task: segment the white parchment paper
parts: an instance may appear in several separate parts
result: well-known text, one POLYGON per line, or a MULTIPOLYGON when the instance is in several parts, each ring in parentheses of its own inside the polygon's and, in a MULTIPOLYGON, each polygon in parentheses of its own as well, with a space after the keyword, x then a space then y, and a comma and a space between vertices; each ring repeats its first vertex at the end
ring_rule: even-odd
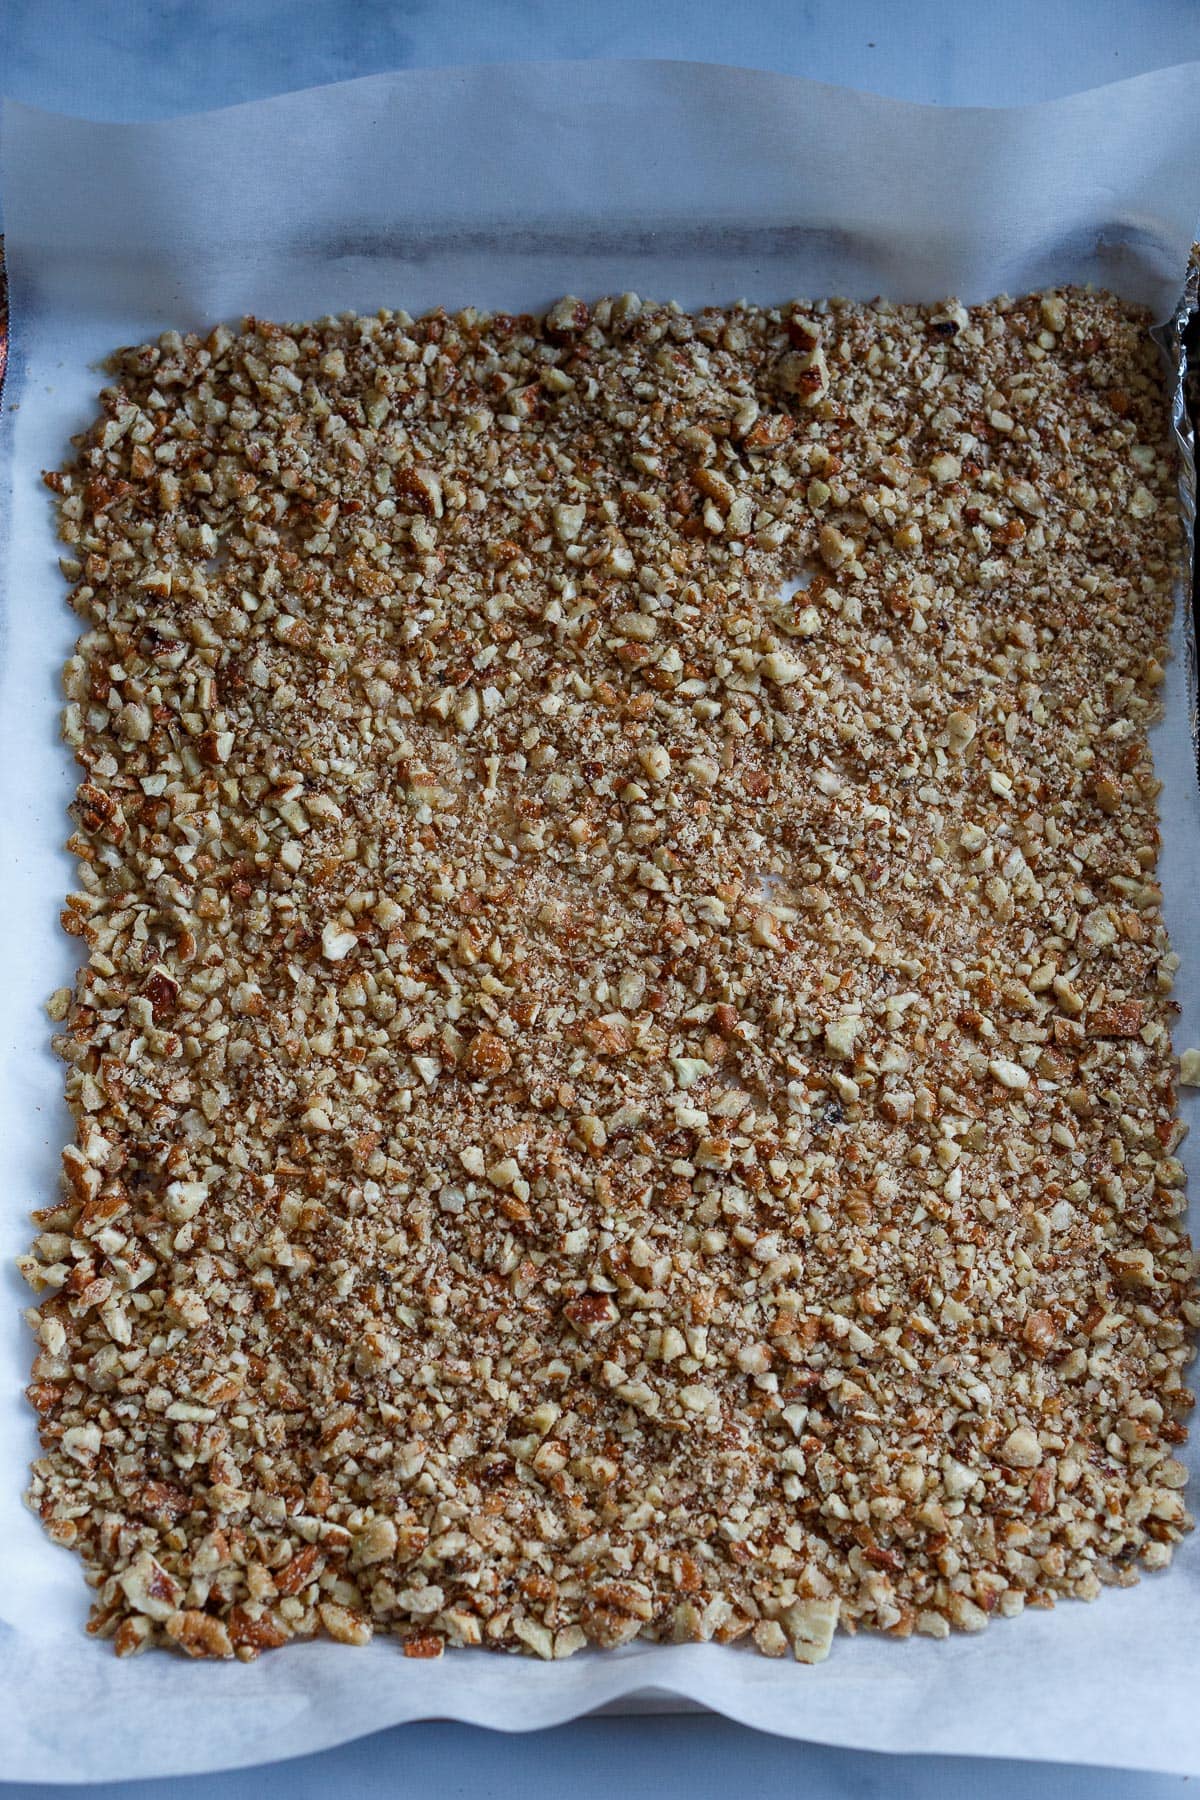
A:
MULTIPOLYGON (((1013 111, 937 111, 768 75, 679 63, 530 66, 384 76, 164 125, 98 126, 6 106, 2 122, 2 187, 12 294, 12 357, 2 423, 0 697, 0 1252, 7 1267, 28 1238, 27 1211, 52 1194, 68 1124, 41 1003, 72 975, 72 948, 55 921, 73 870, 60 846, 74 777, 57 735, 57 671, 74 638, 41 479, 93 413, 100 359, 119 343, 251 312, 288 320, 376 306, 538 308, 561 294, 631 289, 688 304, 826 294, 974 300, 1057 282, 1095 280, 1168 314, 1176 301, 1200 203, 1200 63, 1062 101, 1013 111)), ((776 1733, 874 1749, 1011 1755, 1198 1772, 1196 1619, 1200 1616, 1200 1533, 1168 1572, 1088 1606, 1070 1604, 943 1643, 839 1638, 829 1662, 812 1669, 711 1646, 633 1646, 552 1666, 473 1651, 410 1663, 385 1639, 360 1652, 323 1644, 293 1646, 249 1666, 189 1664, 162 1654, 123 1663, 81 1633, 87 1598, 75 1558, 49 1545, 19 1499, 36 1439, 22 1395, 32 1345, 18 1315, 28 1296, 7 1276, 0 1319, 0 1778, 68 1781, 192 1772, 301 1754, 395 1722, 439 1715, 511 1730, 547 1725, 637 1693, 685 1697, 776 1733)), ((1176 1047, 1199 1042, 1200 802, 1187 727, 1182 659, 1170 671, 1167 724, 1158 731, 1169 926, 1184 958, 1176 1047)))

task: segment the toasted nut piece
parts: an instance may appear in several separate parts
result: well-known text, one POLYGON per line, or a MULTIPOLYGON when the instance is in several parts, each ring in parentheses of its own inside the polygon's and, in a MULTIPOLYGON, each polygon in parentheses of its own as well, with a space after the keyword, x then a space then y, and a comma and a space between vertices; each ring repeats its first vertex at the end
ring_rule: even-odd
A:
POLYGON ((587 328, 589 321, 589 310, 585 302, 574 296, 568 295, 556 302, 545 314, 545 326, 548 338, 556 342, 568 342, 587 328))
POLYGON ((853 541, 841 533, 831 522, 821 526, 818 538, 818 549, 822 561, 828 569, 835 570, 840 568, 853 557, 855 549, 853 541))
POLYGON ((473 1079, 493 1079, 508 1072, 512 1066, 512 1054, 504 1040, 494 1033, 481 1030, 471 1042, 460 1064, 462 1074, 473 1079))
POLYGON ((134 1610, 155 1620, 166 1621, 176 1613, 183 1590, 149 1552, 143 1551, 118 1577, 119 1584, 134 1610))
POLYGON ((371 1622, 362 1615, 343 1605, 331 1602, 320 1602, 317 1608, 318 1615, 325 1630, 331 1638, 340 1643, 360 1647, 370 1642, 373 1632, 371 1622))
POLYGON ((198 1610, 182 1610, 171 1613, 165 1622, 166 1634, 190 1656, 196 1658, 231 1658, 234 1653, 234 1647, 225 1624, 219 1619, 206 1612, 198 1610))
POLYGON ((1039 1358, 1045 1357, 1052 1349, 1058 1338, 1058 1330, 1051 1314, 1045 1310, 1037 1310, 1029 1315, 1022 1326, 1022 1339, 1028 1349, 1039 1358))
POLYGON ((774 380, 779 389, 796 399, 800 405, 807 407, 815 406, 829 390, 829 372, 821 347, 817 345, 810 349, 785 353, 774 366, 774 380))

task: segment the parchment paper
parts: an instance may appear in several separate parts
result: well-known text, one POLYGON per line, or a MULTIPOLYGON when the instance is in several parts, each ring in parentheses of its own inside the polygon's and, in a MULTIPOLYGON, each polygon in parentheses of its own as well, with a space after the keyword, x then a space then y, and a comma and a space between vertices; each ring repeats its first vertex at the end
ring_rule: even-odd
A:
MULTIPOLYGON (((8 1265, 28 1236, 26 1212, 50 1196, 68 1127, 41 1002, 72 975, 72 948, 55 921, 73 870, 60 845, 74 780, 57 736, 57 671, 73 639, 41 468, 54 466, 92 412, 104 353, 170 326, 202 328, 249 311, 288 320, 377 305, 539 307, 561 294, 632 289, 689 304, 827 294, 975 300, 1055 282, 1097 280, 1168 315, 1177 299, 1200 198, 1200 65, 1187 65, 1061 102, 1013 111, 936 111, 767 75, 688 64, 580 64, 386 75, 187 121, 131 127, 83 124, 8 106, 3 114, 3 196, 12 287, 13 343, 3 425, 6 480, 0 675, 0 1252, 8 1265)), ((1200 1534, 1163 1577, 943 1643, 839 1638, 829 1662, 812 1669, 713 1646, 638 1646, 552 1665, 473 1652, 408 1663, 386 1639, 361 1652, 322 1644, 294 1646, 249 1666, 188 1664, 163 1654, 123 1663, 81 1633, 87 1598, 75 1558, 50 1546, 19 1500, 35 1435, 21 1395, 31 1348, 17 1311, 28 1297, 12 1277, 0 1321, 0 1777, 68 1781, 200 1771, 309 1752, 393 1722, 440 1715, 512 1730, 542 1726, 646 1690, 685 1697, 776 1733, 877 1749, 1010 1755, 1200 1772, 1195 1634, 1200 1608, 1200 1534)), ((1169 925, 1184 960, 1177 1047, 1200 1042, 1200 962, 1194 954, 1200 886, 1200 802, 1188 739, 1183 661, 1169 675, 1169 723, 1158 732, 1169 925)))

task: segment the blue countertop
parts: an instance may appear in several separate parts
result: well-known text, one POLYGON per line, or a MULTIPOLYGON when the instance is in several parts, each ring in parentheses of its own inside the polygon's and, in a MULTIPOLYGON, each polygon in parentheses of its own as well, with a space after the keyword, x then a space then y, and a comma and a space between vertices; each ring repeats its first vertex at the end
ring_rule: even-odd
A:
MULTIPOLYGON (((675 57, 745 64, 940 104, 1009 105, 1041 100, 1200 56, 1200 3, 1188 0, 993 0, 985 8, 951 0, 756 0, 740 8, 715 0, 607 0, 593 7, 559 0, 117 0, 0 0, 0 88, 27 104, 98 118, 157 118, 396 68, 470 62, 597 57, 675 57)), ((711 1717, 591 1719, 532 1736, 502 1736, 446 1723, 401 1727, 317 1756, 224 1776, 104 1785, 89 1791, 108 1800, 306 1800, 306 1796, 430 1796, 504 1800, 533 1790, 592 1800, 653 1794, 664 1800, 789 1793, 802 1787, 807 1800, 836 1796, 924 1800, 970 1791, 980 1800, 1161 1800, 1184 1791, 1185 1779, 1008 1762, 888 1757, 785 1743, 711 1717)), ((55 1789, 12 1783, 11 1800, 33 1800, 55 1789)))
POLYGON ((206 0, 4 0, 0 8, 0 83, 4 92, 29 104, 99 118, 148 118, 230 104, 272 93, 399 68, 458 63, 605 57, 688 58, 758 67, 943 105, 1009 105, 1042 100, 1200 56, 1200 9, 1193 0, 996 0, 983 7, 949 0, 751 0, 739 7, 722 0, 613 0, 592 6, 559 0, 206 0))

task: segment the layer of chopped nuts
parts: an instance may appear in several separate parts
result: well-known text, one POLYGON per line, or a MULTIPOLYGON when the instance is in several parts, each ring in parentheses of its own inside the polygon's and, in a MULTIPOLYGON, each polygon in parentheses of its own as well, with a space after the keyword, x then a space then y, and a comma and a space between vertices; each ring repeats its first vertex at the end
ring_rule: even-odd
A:
POLYGON ((1180 537, 1162 383, 1143 315, 1107 296, 1068 290, 968 309, 827 304, 688 313, 625 296, 530 317, 387 313, 288 327, 258 321, 125 351, 75 463, 52 475, 83 634, 66 672, 65 734, 85 772, 74 810, 80 881, 63 918, 89 960, 52 1003, 78 1133, 25 1271, 42 1298, 31 1398, 42 1420, 31 1498, 53 1539, 81 1552, 95 1595, 92 1629, 127 1654, 156 1643, 241 1659, 318 1631, 353 1645, 390 1630, 415 1657, 473 1644, 558 1656, 641 1637, 733 1641, 816 1661, 841 1625, 940 1636, 1165 1566, 1182 1531, 1189 1328, 1200 1320, 1183 1214, 1150 752, 1180 537))

